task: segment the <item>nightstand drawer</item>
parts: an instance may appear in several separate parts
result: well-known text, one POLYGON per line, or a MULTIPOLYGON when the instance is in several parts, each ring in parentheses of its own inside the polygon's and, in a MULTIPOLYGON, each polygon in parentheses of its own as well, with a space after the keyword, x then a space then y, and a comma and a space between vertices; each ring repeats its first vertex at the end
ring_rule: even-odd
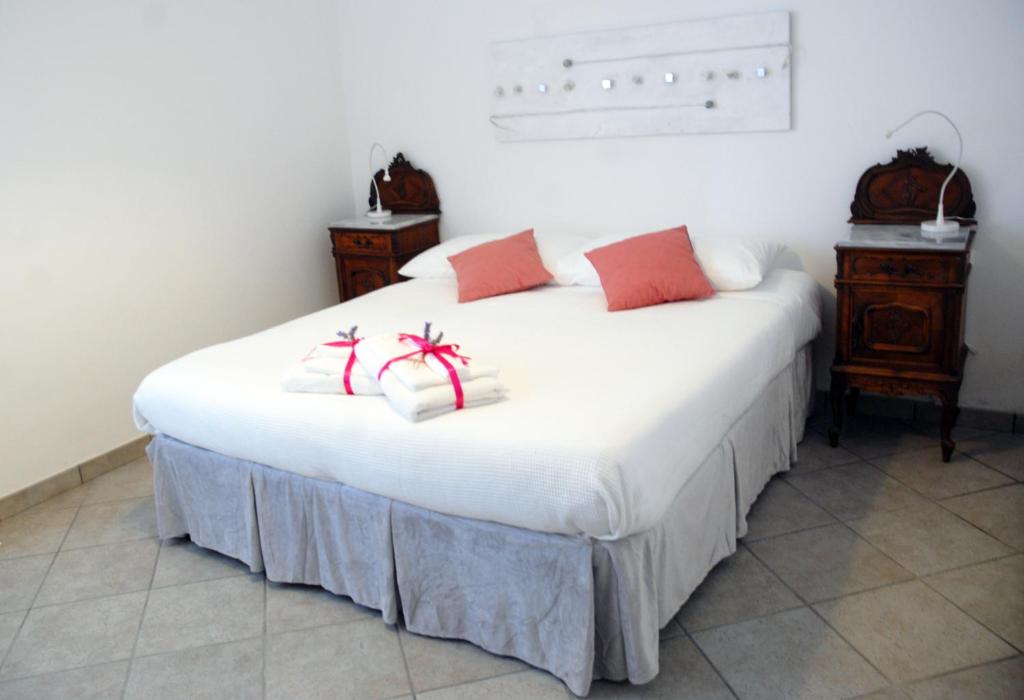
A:
POLYGON ((945 294, 942 290, 922 288, 883 289, 877 287, 852 285, 848 289, 851 321, 846 340, 849 361, 875 364, 912 366, 917 369, 940 371, 944 365, 948 344, 945 314, 945 294))
POLYGON ((844 257, 844 263, 839 272, 839 279, 856 281, 921 283, 928 284, 963 283, 963 267, 960 256, 953 256, 869 251, 858 250, 848 252, 844 257))
POLYGON ((404 279, 398 273, 398 269, 418 253, 439 243, 439 216, 435 214, 396 214, 386 221, 369 225, 364 218, 359 218, 335 222, 328 227, 335 265, 340 301, 345 301, 404 279))
POLYGON ((356 231, 348 232, 333 232, 334 244, 336 249, 352 253, 389 255, 391 251, 391 242, 392 236, 388 234, 369 233, 356 231))
POLYGON ((363 257, 347 256, 342 263, 342 272, 346 298, 354 298, 386 286, 394 281, 389 260, 376 257, 363 257))

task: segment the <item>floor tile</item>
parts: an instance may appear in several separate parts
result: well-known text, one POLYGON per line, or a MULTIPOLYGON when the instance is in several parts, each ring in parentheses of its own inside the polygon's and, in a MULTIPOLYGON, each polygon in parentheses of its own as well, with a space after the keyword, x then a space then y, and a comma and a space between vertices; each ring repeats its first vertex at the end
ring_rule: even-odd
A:
POLYGON ((663 641, 684 635, 682 627, 674 617, 670 622, 659 631, 659 639, 663 641))
POLYGON ((816 615, 807 607, 768 617, 697 633, 694 639, 732 688, 744 699, 815 699, 849 697, 868 693, 886 686, 887 681, 816 615))
POLYGON ((874 514, 862 519, 850 521, 849 526, 874 545, 906 568, 920 576, 1010 554, 1012 550, 996 540, 961 520, 950 512, 932 503, 892 512, 874 514))
POLYGON ((598 681, 593 684, 589 698, 623 698, 679 700, 733 700, 733 694, 691 640, 687 638, 676 638, 662 644, 659 659, 660 673, 651 683, 638 686, 629 684, 598 681))
POLYGON ((858 696, 856 700, 910 700, 910 696, 901 688, 897 686, 891 686, 866 695, 858 696))
POLYGON ((155 537, 156 533, 155 511, 153 498, 143 498, 82 506, 63 544, 63 549, 69 549, 155 537))
POLYGON ((132 542, 62 551, 57 555, 37 597, 35 605, 40 606, 106 596, 147 589, 150 584, 159 543, 154 540, 139 540, 132 542))
POLYGON ((76 509, 38 510, 33 509, 0 521, 0 560, 52 552, 56 552, 76 515, 76 509))
MULTIPOLYGON (((950 434, 956 444, 958 449, 961 442, 976 439, 985 438, 998 433, 995 431, 961 425, 959 421, 950 434)), ((923 435, 936 439, 940 439, 940 428, 937 416, 935 420, 915 420, 911 422, 912 428, 917 432, 923 435)))
POLYGON ((1024 485, 1015 485, 957 497, 942 501, 941 505, 1007 544, 1019 550, 1024 550, 1024 485))
POLYGON ((492 654, 467 642, 432 638, 402 631, 400 635, 403 651, 414 690, 418 693, 424 691, 498 676, 525 670, 529 667, 521 661, 492 654))
POLYGON ((800 606, 804 604, 779 579, 750 553, 745 547, 740 546, 735 554, 720 562, 691 596, 677 615, 677 619, 686 630, 690 632, 733 623, 800 606))
POLYGON ((957 445, 957 449, 971 456, 975 459, 988 466, 998 470, 1019 481, 1024 481, 1024 435, 1014 434, 993 434, 980 438, 975 438, 961 442, 957 445))
POLYGON ((8 679, 51 672, 129 658, 147 594, 140 592, 80 602, 33 609, 29 613, 0 671, 0 679, 8 679))
POLYGON ((857 414, 853 416, 855 420, 861 416, 869 416, 873 418, 886 418, 897 419, 903 422, 911 422, 915 414, 915 402, 896 397, 867 393, 861 393, 856 402, 857 414))
POLYGON ((750 543, 749 548, 787 584, 807 601, 819 601, 913 578, 913 574, 908 571, 841 524, 837 524, 750 543))
POLYGON ((561 681, 544 672, 532 670, 433 691, 416 695, 419 700, 477 700, 483 698, 490 700, 518 700, 528 698, 532 700, 565 700, 572 697, 561 681))
POLYGON ((855 416, 845 420, 843 429, 840 434, 839 445, 864 459, 871 459, 901 452, 930 447, 939 452, 939 443, 937 438, 923 435, 913 430, 908 424, 898 420, 879 418, 868 416, 855 416))
POLYGON ((133 661, 124 696, 126 700, 176 700, 180 698, 239 699, 257 699, 262 697, 263 685, 263 638, 253 639, 139 658, 133 661))
POLYGON ((1018 700, 1024 696, 1024 656, 1006 660, 911 684, 906 689, 909 696, 915 700, 1018 700))
POLYGON ((26 614, 26 611, 17 611, 0 614, 0 661, 2 661, 15 637, 19 629, 26 614))
POLYGON ((83 503, 91 504, 151 496, 153 492, 153 470, 147 458, 142 458, 108 472, 90 481, 85 484, 86 492, 83 503))
POLYGON ((815 607, 843 637, 892 680, 900 682, 918 679, 1002 658, 1015 653, 1012 648, 920 581, 912 581, 819 604, 815 607))
POLYGON ((186 539, 163 540, 160 552, 153 583, 154 588, 211 580, 249 573, 249 567, 238 560, 198 546, 186 539))
POLYGON ((927 578, 926 582, 966 612, 987 626, 1019 649, 1024 649, 1024 554, 942 573, 927 578))
POLYGON ((78 700, 107 700, 120 697, 129 665, 127 661, 116 662, 48 674, 0 683, 0 696, 6 700, 63 700, 67 698, 78 700))
POLYGON ((136 655, 140 656, 180 650, 210 644, 234 641, 259 635, 263 630, 264 594, 262 576, 239 576, 229 578, 152 590, 139 634, 136 655))
POLYGON ((794 487, 833 515, 843 520, 863 517, 870 513, 894 510, 926 502, 921 496, 873 466, 864 462, 859 462, 816 472, 794 476, 788 480, 794 487))
POLYGON ((938 450, 929 448, 897 454, 873 460, 873 464, 905 485, 930 498, 939 499, 1013 483, 1006 475, 987 467, 963 454, 955 453, 950 462, 944 463, 938 450))
POLYGON ((73 508, 77 509, 84 500, 88 489, 84 486, 77 486, 48 499, 32 507, 24 512, 38 512, 46 510, 56 510, 69 508, 73 508))
POLYGON ((799 530, 831 522, 833 518, 782 479, 776 478, 771 480, 755 502, 747 516, 748 530, 744 538, 748 541, 799 530))
POLYGON ((832 415, 827 398, 824 403, 820 405, 816 404, 811 415, 807 420, 806 425, 806 429, 825 434, 832 421, 832 415))
MULTIPOLYGON (((596 682, 591 697, 729 698, 732 692, 680 625, 689 616, 692 633, 742 697, 864 695, 878 700, 914 697, 1022 697, 1023 657, 990 661, 1024 647, 1024 556, 1003 545, 1024 549, 1024 486, 1010 481, 1024 479, 1024 436, 958 430, 958 450, 966 454, 943 466, 934 433, 896 421, 854 417, 839 449, 831 449, 822 433, 809 430, 791 472, 772 481, 753 508, 745 546, 718 567, 661 635, 661 673, 645 686, 596 682), (928 679, 891 687, 853 648, 806 607, 790 589, 843 619, 855 647, 865 646, 903 672, 928 665, 928 679), (928 576, 925 582, 898 583, 912 575, 906 569, 928 576), (849 522, 870 544, 833 519, 833 514, 849 522), (939 509, 914 491, 942 500, 939 509), (870 457, 880 468, 859 461, 870 457)), ((517 661, 492 655, 467 643, 422 637, 382 625, 379 614, 315 588, 267 584, 241 563, 179 539, 156 545, 151 466, 142 458, 0 523, 0 697, 117 697, 127 678, 127 697, 261 697, 265 650, 269 697, 392 697, 410 693, 409 676, 422 697, 572 697, 560 680, 517 661), (128 671, 127 658, 141 621, 138 656, 128 671), (139 605, 151 575, 154 588, 149 606, 139 605)))
POLYGON ((827 437, 817 432, 809 430, 805 432, 804 440, 798 444, 797 454, 798 460, 791 467, 790 473, 799 473, 813 471, 823 468, 859 461, 860 458, 842 447, 833 448, 829 445, 827 437))
POLYGON ((274 633, 345 622, 358 619, 375 618, 380 622, 380 613, 357 605, 345 597, 336 595, 318 587, 267 582, 267 633, 274 633))
POLYGON ((53 559, 54 554, 46 554, 0 561, 0 613, 18 610, 24 610, 30 607, 53 559))
POLYGON ((377 620, 366 620, 273 635, 267 637, 266 695, 269 700, 300 698, 386 698, 411 692, 399 644, 397 630, 389 628, 377 620))

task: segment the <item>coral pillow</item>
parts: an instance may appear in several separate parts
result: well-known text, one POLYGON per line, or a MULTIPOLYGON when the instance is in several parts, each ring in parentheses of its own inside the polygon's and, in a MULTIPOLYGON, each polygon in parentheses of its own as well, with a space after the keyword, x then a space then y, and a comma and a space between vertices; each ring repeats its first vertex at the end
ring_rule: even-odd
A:
POLYGON ((696 260, 686 226, 633 237, 587 252, 586 257, 596 270, 605 293, 609 311, 630 309, 675 301, 704 298, 714 294, 713 288, 696 260))
POLYGON ((539 254, 532 228, 508 237, 485 243, 448 257, 449 261, 454 269, 458 285, 458 301, 462 303, 488 297, 524 290, 544 284, 554 277, 544 266, 539 254))

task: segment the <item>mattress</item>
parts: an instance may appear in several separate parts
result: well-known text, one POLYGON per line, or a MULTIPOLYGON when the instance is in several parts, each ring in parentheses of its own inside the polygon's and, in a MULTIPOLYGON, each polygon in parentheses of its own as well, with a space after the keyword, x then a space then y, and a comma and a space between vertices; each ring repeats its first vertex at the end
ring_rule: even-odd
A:
POLYGON ((457 305, 454 280, 422 279, 395 285, 250 336, 200 350, 155 370, 142 383, 133 400, 137 427, 226 455, 315 478, 333 481, 441 513, 495 522, 538 531, 616 540, 646 530, 656 523, 721 438, 771 381, 820 330, 820 303, 817 285, 806 273, 774 269, 757 289, 719 294, 705 300, 608 313, 600 288, 548 286, 522 293, 457 305), (382 398, 284 393, 279 387, 280 374, 314 344, 333 337, 336 330, 359 324, 361 334, 419 330, 427 319, 469 355, 498 366, 510 394, 498 404, 451 413, 422 423, 405 422, 382 398))

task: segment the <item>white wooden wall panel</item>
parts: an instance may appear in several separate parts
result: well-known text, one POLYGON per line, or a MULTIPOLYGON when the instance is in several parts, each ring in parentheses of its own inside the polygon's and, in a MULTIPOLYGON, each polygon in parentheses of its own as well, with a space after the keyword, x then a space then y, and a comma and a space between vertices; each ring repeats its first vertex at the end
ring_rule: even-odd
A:
POLYGON ((654 134, 789 130, 790 126, 791 53, 788 11, 763 14, 685 22, 494 43, 491 47, 491 119, 497 139, 504 141, 600 137, 654 134), (673 74, 673 82, 665 83, 665 73, 673 74), (604 80, 611 80, 611 89, 601 87, 604 80))

